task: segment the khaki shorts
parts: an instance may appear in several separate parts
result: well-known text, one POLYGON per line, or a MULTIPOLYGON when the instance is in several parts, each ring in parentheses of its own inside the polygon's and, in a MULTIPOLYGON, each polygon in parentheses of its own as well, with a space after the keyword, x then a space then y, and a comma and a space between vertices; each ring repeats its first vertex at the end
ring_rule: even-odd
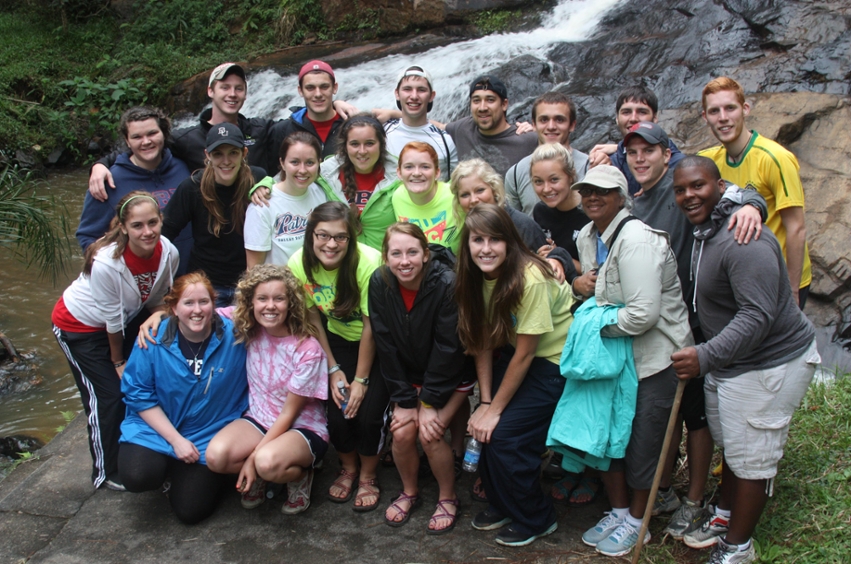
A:
POLYGON ((777 473, 777 464, 782 457, 792 416, 804 396, 813 377, 817 364, 821 361, 814 341, 804 354, 782 365, 767 369, 747 372, 731 378, 715 378, 711 373, 706 376, 704 387, 706 399, 706 413, 711 434, 715 442, 724 449, 725 460, 737 478, 751 480, 772 479, 777 473))

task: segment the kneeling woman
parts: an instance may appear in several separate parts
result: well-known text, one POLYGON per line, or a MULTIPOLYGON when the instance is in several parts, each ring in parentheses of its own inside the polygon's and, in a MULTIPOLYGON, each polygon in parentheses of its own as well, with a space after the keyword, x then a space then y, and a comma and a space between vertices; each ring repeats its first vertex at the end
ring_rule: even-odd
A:
POLYGON ((125 488, 132 493, 160 489, 166 479, 170 479, 169 499, 175 514, 184 523, 197 523, 212 514, 225 480, 206 466, 205 449, 214 435, 244 412, 247 407, 246 352, 243 346, 236 344, 232 321, 219 316, 214 310, 215 291, 204 273, 195 272, 177 279, 165 300, 171 314, 160 328, 155 346, 135 350, 124 372, 121 386, 127 408, 126 418, 122 424, 119 454, 119 472, 125 488))
POLYGON ((206 452, 209 467, 212 471, 228 474, 239 474, 236 487, 242 494, 242 505, 249 510, 264 502, 266 482, 287 483, 288 497, 282 508, 284 514, 300 513, 309 507, 314 468, 327 451, 328 433, 323 400, 327 400, 328 380, 325 354, 315 337, 316 331, 306 320, 306 312, 301 284, 286 267, 267 264, 253 267, 241 277, 236 289, 236 306, 220 310, 223 316, 233 318, 237 333, 237 342, 246 342, 249 397, 249 409, 241 418, 231 423, 214 437, 206 452))
POLYGON ((454 460, 452 450, 443 437, 450 422, 461 404, 467 401, 468 393, 474 382, 462 382, 466 359, 457 336, 457 308, 454 302, 454 275, 451 256, 441 260, 440 254, 449 255, 448 251, 436 245, 430 250, 422 230, 411 223, 398 223, 388 227, 383 246, 385 264, 374 273, 370 282, 370 317, 377 348, 382 357, 381 372, 387 385, 394 408, 391 423, 393 457, 403 483, 403 491, 385 512, 387 525, 399 526, 407 522, 410 512, 420 502, 417 480, 420 461, 415 441, 419 438, 439 487, 439 502, 427 530, 428 534, 442 534, 454 528, 458 504, 455 488, 454 460))
POLYGON ((479 204, 469 211, 462 230, 457 270, 456 300, 459 313, 458 331, 462 343, 475 357, 482 402, 469 421, 469 429, 473 437, 485 444, 481 454, 480 469, 489 507, 474 518, 473 527, 479 530, 494 530, 509 524, 498 533, 495 542, 507 546, 523 546, 557 530, 556 516, 551 499, 543 494, 540 483, 541 452, 545 452, 547 429, 565 384, 558 365, 572 317, 570 310, 573 299, 568 286, 557 282, 548 264, 526 247, 507 212, 494 204, 479 204))
POLYGON ((289 267, 303 286, 308 307, 308 320, 315 329, 328 359, 328 373, 333 401, 327 404, 329 435, 343 465, 329 491, 329 500, 340 503, 348 501, 357 487, 353 509, 359 513, 377 508, 380 494, 376 474, 379 450, 383 441, 384 418, 388 403, 388 393, 378 368, 368 309, 368 291, 370 278, 382 261, 379 251, 356 241, 356 219, 349 206, 341 202, 327 202, 316 207, 309 217, 303 247, 290 258, 289 267), (344 399, 341 389, 349 395, 347 404, 343 410, 344 399), (327 322, 327 331, 323 323, 323 314, 327 322))

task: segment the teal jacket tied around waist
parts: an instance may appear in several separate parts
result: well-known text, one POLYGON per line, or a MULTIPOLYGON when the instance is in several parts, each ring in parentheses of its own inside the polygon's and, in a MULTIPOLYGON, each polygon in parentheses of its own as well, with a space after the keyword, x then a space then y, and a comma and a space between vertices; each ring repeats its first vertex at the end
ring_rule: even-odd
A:
POLYGON ((617 323, 617 311, 621 306, 597 306, 595 299, 591 297, 576 311, 560 361, 561 372, 567 381, 561 398, 558 404, 548 433, 547 444, 551 449, 564 455, 563 469, 578 473, 587 466, 608 471, 611 459, 623 458, 629 441, 637 397, 638 379, 635 367, 631 337, 601 337, 601 328, 617 323))

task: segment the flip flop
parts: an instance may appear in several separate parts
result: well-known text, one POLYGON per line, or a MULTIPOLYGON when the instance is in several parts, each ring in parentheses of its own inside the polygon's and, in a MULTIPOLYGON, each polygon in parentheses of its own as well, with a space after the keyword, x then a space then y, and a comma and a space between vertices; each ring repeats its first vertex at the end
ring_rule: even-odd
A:
POLYGON ((380 500, 380 490, 378 484, 377 478, 363 480, 358 482, 358 492, 355 497, 355 502, 362 501, 363 498, 371 496, 375 496, 375 502, 368 505, 353 505, 353 511, 358 512, 368 512, 377 508, 380 500))
POLYGON ((432 524, 432 523, 436 524, 438 520, 446 518, 450 519, 450 524, 442 529, 431 528, 427 528, 427 534, 432 535, 439 535, 447 533, 454 529, 456 522, 457 514, 459 507, 459 500, 457 497, 454 499, 443 499, 438 501, 435 512, 430 519, 429 523, 432 524), (455 506, 456 510, 455 514, 449 513, 446 509, 446 504, 455 506))
POLYGON ((342 497, 337 497, 330 494, 330 487, 327 497, 330 501, 337 503, 345 503, 352 499, 354 485, 358 478, 357 473, 352 473, 347 471, 342 467, 338 472, 336 479, 332 483, 331 487, 337 486, 339 488, 346 494, 342 497), (345 480, 349 480, 349 486, 345 485, 345 480))
POLYGON ((572 491, 568 500, 568 505, 572 507, 579 507, 591 504, 599 497, 603 490, 603 483, 599 478, 583 476, 578 485, 572 491), (578 494, 590 494, 590 498, 582 501, 578 501, 574 498, 578 494), (596 485, 596 491, 594 488, 596 485))
POLYGON ((409 495, 402 491, 397 498, 393 500, 388 508, 395 508, 397 512, 397 516, 402 514, 402 519, 399 521, 388 519, 385 512, 385 523, 392 527, 401 527, 408 521, 412 512, 420 505, 421 501, 419 494, 409 495), (410 503, 408 510, 404 510, 399 504, 406 501, 410 503))

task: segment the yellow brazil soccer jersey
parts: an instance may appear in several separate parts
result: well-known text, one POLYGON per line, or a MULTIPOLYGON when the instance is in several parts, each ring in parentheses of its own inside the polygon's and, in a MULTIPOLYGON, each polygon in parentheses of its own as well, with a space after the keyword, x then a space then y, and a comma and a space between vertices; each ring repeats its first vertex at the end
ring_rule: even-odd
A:
MULTIPOLYGON (((738 163, 732 163, 728 160, 726 150, 723 145, 703 150, 698 154, 712 159, 719 168, 722 178, 745 189, 749 188, 756 189, 766 200, 768 211, 767 225, 777 237, 785 258, 786 254, 786 232, 779 212, 784 209, 794 207, 804 207, 804 195, 799 173, 799 165, 795 156, 779 144, 758 134, 754 131, 750 141, 738 163)), ((812 279, 811 266, 808 249, 805 245, 804 257, 800 287, 808 286, 812 279)))

